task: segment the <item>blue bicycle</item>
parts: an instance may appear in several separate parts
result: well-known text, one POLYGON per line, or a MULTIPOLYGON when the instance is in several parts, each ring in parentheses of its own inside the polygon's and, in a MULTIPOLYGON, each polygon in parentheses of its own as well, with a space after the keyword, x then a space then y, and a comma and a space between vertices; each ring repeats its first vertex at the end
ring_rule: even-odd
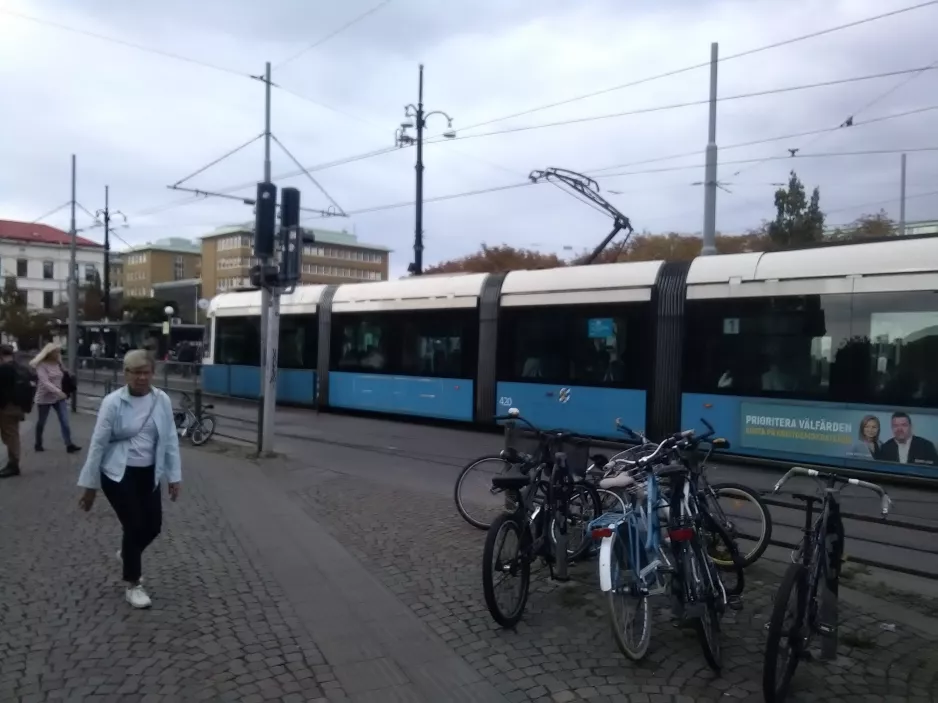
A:
POLYGON ((626 498, 626 511, 607 513, 589 524, 594 539, 601 539, 599 565, 600 587, 608 596, 613 633, 620 651, 630 659, 640 660, 647 654, 651 634, 651 610, 648 598, 668 594, 672 595, 674 615, 694 625, 708 663, 715 671, 720 669, 719 619, 733 596, 741 594, 744 584, 741 558, 734 542, 709 512, 705 502, 698 500, 696 476, 691 464, 682 460, 681 451, 694 449, 711 434, 696 437, 693 429, 675 434, 661 442, 652 452, 636 460, 611 462, 608 469, 622 468, 618 474, 602 479, 599 484, 602 489, 618 492, 626 498), (728 587, 723 584, 715 563, 716 552, 726 555, 737 578, 736 583, 728 587), (666 480, 669 490, 663 495, 660 480, 666 480), (667 529, 665 539, 661 537, 662 517, 667 529))

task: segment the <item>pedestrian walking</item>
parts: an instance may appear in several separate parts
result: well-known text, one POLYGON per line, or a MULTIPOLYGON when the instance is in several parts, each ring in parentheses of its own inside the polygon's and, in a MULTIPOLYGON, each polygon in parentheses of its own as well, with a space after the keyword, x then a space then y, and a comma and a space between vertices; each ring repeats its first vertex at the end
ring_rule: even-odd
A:
POLYGON ((71 379, 63 368, 61 361, 60 344, 49 343, 30 361, 30 365, 36 370, 37 384, 35 399, 38 414, 35 431, 35 452, 44 452, 43 441, 44 428, 50 412, 54 410, 58 418, 62 436, 68 453, 76 453, 82 449, 72 441, 67 400, 71 389, 71 379))
POLYGON ((0 478, 16 477, 20 474, 21 447, 20 436, 20 424, 32 407, 35 395, 36 383, 34 375, 31 370, 15 360, 15 349, 12 345, 4 344, 0 346, 0 439, 7 449, 7 463, 0 471, 0 478))
POLYGON ((181 488, 181 460, 171 401, 166 393, 152 386, 154 367, 152 358, 146 350, 132 350, 124 356, 125 386, 107 395, 101 403, 86 460, 79 477, 78 486, 84 489, 79 502, 81 510, 90 511, 100 487, 124 529, 119 555, 123 564, 123 579, 126 583, 126 599, 134 608, 149 608, 152 601, 141 584, 142 554, 160 533, 162 526, 161 480, 166 480, 170 500, 177 501, 181 488))

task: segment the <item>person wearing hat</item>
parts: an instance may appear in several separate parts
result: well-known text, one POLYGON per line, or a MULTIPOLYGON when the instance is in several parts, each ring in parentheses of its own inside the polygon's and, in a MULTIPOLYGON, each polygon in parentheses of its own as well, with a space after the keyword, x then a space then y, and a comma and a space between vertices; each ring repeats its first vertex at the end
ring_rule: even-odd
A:
POLYGON ((170 500, 176 501, 181 491, 181 460, 172 404, 167 393, 151 386, 154 372, 153 360, 146 350, 132 350, 123 357, 126 385, 106 396, 100 406, 87 457, 79 477, 78 486, 84 489, 79 502, 81 510, 90 511, 100 487, 123 527, 123 538, 118 556, 122 560, 127 602, 134 608, 150 608, 151 599, 142 586, 141 571, 142 554, 161 532, 162 523, 161 480, 165 479, 170 500))
POLYGON ((50 412, 54 410, 58 418, 63 439, 68 453, 78 452, 82 449, 73 443, 71 435, 67 402, 67 395, 63 389, 65 373, 61 363, 60 344, 49 343, 30 361, 30 365, 36 370, 37 384, 35 403, 38 408, 38 414, 35 431, 35 451, 39 452, 44 451, 43 442, 43 431, 50 412))

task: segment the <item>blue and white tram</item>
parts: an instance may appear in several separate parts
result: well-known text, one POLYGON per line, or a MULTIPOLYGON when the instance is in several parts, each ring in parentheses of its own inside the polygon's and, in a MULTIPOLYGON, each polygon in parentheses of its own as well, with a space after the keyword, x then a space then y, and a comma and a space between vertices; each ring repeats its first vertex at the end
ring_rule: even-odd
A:
MULTIPOLYGON (((616 416, 656 437, 707 418, 741 455, 938 478, 938 238, 911 237, 884 242, 820 247, 799 251, 701 257, 691 262, 642 262, 492 274, 431 276, 387 282, 301 287, 282 303, 279 401, 486 424, 509 406, 517 406, 539 426, 560 426, 598 437, 613 437, 616 416)), ((259 292, 219 294, 210 306, 211 342, 203 386, 209 392, 256 398, 259 392, 259 292)))

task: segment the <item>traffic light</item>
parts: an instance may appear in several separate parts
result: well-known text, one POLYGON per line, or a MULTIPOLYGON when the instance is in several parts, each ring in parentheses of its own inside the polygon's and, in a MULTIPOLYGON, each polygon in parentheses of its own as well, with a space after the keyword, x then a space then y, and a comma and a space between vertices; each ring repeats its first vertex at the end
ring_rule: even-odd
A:
POLYGON ((254 255, 262 259, 274 256, 274 247, 276 232, 277 187, 273 184, 268 182, 259 182, 257 186, 257 195, 255 207, 254 255))
POLYGON ((300 192, 297 188, 288 187, 282 189, 280 210, 281 222, 280 236, 281 242, 281 265, 280 276, 282 284, 287 286, 294 285, 300 281, 302 269, 303 239, 300 224, 300 192))

